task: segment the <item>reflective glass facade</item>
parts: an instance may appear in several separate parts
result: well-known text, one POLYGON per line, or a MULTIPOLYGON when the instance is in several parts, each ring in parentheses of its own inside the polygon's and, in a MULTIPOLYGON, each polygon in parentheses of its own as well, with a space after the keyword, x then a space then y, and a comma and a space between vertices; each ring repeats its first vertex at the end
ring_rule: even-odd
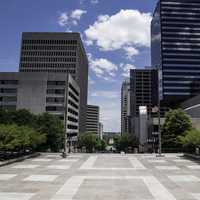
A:
POLYGON ((200 0, 160 0, 157 5, 152 22, 152 66, 162 68, 163 87, 163 91, 164 101, 171 103, 172 102, 178 102, 186 99, 192 96, 199 94, 200 90, 200 20, 200 0))

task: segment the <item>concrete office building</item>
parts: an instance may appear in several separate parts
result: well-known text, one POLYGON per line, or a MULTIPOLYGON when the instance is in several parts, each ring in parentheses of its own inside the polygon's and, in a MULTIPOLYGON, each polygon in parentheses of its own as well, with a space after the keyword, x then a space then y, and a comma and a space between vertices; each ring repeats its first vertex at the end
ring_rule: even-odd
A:
POLYGON ((66 131, 69 137, 75 140, 77 139, 77 135, 79 131, 79 113, 80 91, 79 87, 75 80, 69 74, 38 72, 34 73, 14 72, 0 72, 0 108, 12 110, 19 109, 27 109, 31 112, 36 114, 40 114, 46 112, 57 116, 63 120, 66 116, 66 131))
POLYGON ((79 85, 80 89, 80 132, 85 132, 87 103, 88 83, 88 61, 86 53, 80 37, 80 33, 68 33, 50 32, 38 33, 34 32, 32 33, 23 33, 22 36, 20 66, 19 65, 20 72, 39 72, 60 73, 65 74, 70 73, 79 85))
POLYGON ((200 55, 199 57, 200 49, 200 17, 199 13, 200 7, 200 0, 159 0, 156 7, 153 17, 151 28, 152 35, 151 36, 152 43, 151 47, 152 59, 152 66, 157 68, 162 71, 160 78, 162 95, 163 97, 163 102, 171 106, 175 105, 180 102, 199 94, 200 90, 200 55))
POLYGON ((121 134, 126 133, 130 133, 130 128, 131 130, 130 123, 130 79, 127 79, 123 81, 121 89, 121 134))
POLYGON ((87 105, 87 111, 86 126, 86 132, 88 133, 92 133, 99 134, 99 107, 94 105, 87 105))

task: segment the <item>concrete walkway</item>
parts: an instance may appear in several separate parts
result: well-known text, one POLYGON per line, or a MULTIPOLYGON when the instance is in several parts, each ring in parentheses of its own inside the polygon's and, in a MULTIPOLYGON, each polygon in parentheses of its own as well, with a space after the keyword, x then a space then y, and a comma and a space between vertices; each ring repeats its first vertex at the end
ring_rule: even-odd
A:
POLYGON ((136 155, 102 154, 74 154, 66 159, 62 159, 59 154, 44 154, 39 157, 26 160, 22 162, 9 165, 0 168, 0 200, 200 200, 200 165, 192 161, 185 159, 180 154, 168 154, 163 158, 158 158, 154 155, 150 154, 136 155))

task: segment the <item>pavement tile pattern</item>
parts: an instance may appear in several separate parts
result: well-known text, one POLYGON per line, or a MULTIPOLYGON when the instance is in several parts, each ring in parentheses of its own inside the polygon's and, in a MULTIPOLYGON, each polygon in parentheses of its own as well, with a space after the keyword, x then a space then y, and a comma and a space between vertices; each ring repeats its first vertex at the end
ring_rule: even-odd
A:
POLYGON ((115 154, 72 154, 65 159, 61 158, 60 154, 42 154, 41 156, 33 159, 28 159, 22 162, 12 164, 0 168, 0 200, 200 200, 200 163, 185 158, 180 154, 165 154, 165 157, 157 157, 153 154, 129 154, 125 155, 115 154))

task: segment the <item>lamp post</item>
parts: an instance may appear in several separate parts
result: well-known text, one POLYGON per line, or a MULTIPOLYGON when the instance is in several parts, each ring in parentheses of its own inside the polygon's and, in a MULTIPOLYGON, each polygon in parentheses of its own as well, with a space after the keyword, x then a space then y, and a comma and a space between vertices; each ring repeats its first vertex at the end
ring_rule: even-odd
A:
POLYGON ((67 157, 67 88, 68 90, 67 85, 65 82, 65 86, 64 99, 64 150, 62 154, 62 157, 65 158, 67 157))
POLYGON ((164 155, 162 155, 162 144, 161 129, 161 115, 160 117, 161 113, 160 111, 161 107, 160 104, 162 92, 162 70, 158 69, 158 128, 159 142, 159 146, 158 153, 157 157, 164 157, 164 155))

